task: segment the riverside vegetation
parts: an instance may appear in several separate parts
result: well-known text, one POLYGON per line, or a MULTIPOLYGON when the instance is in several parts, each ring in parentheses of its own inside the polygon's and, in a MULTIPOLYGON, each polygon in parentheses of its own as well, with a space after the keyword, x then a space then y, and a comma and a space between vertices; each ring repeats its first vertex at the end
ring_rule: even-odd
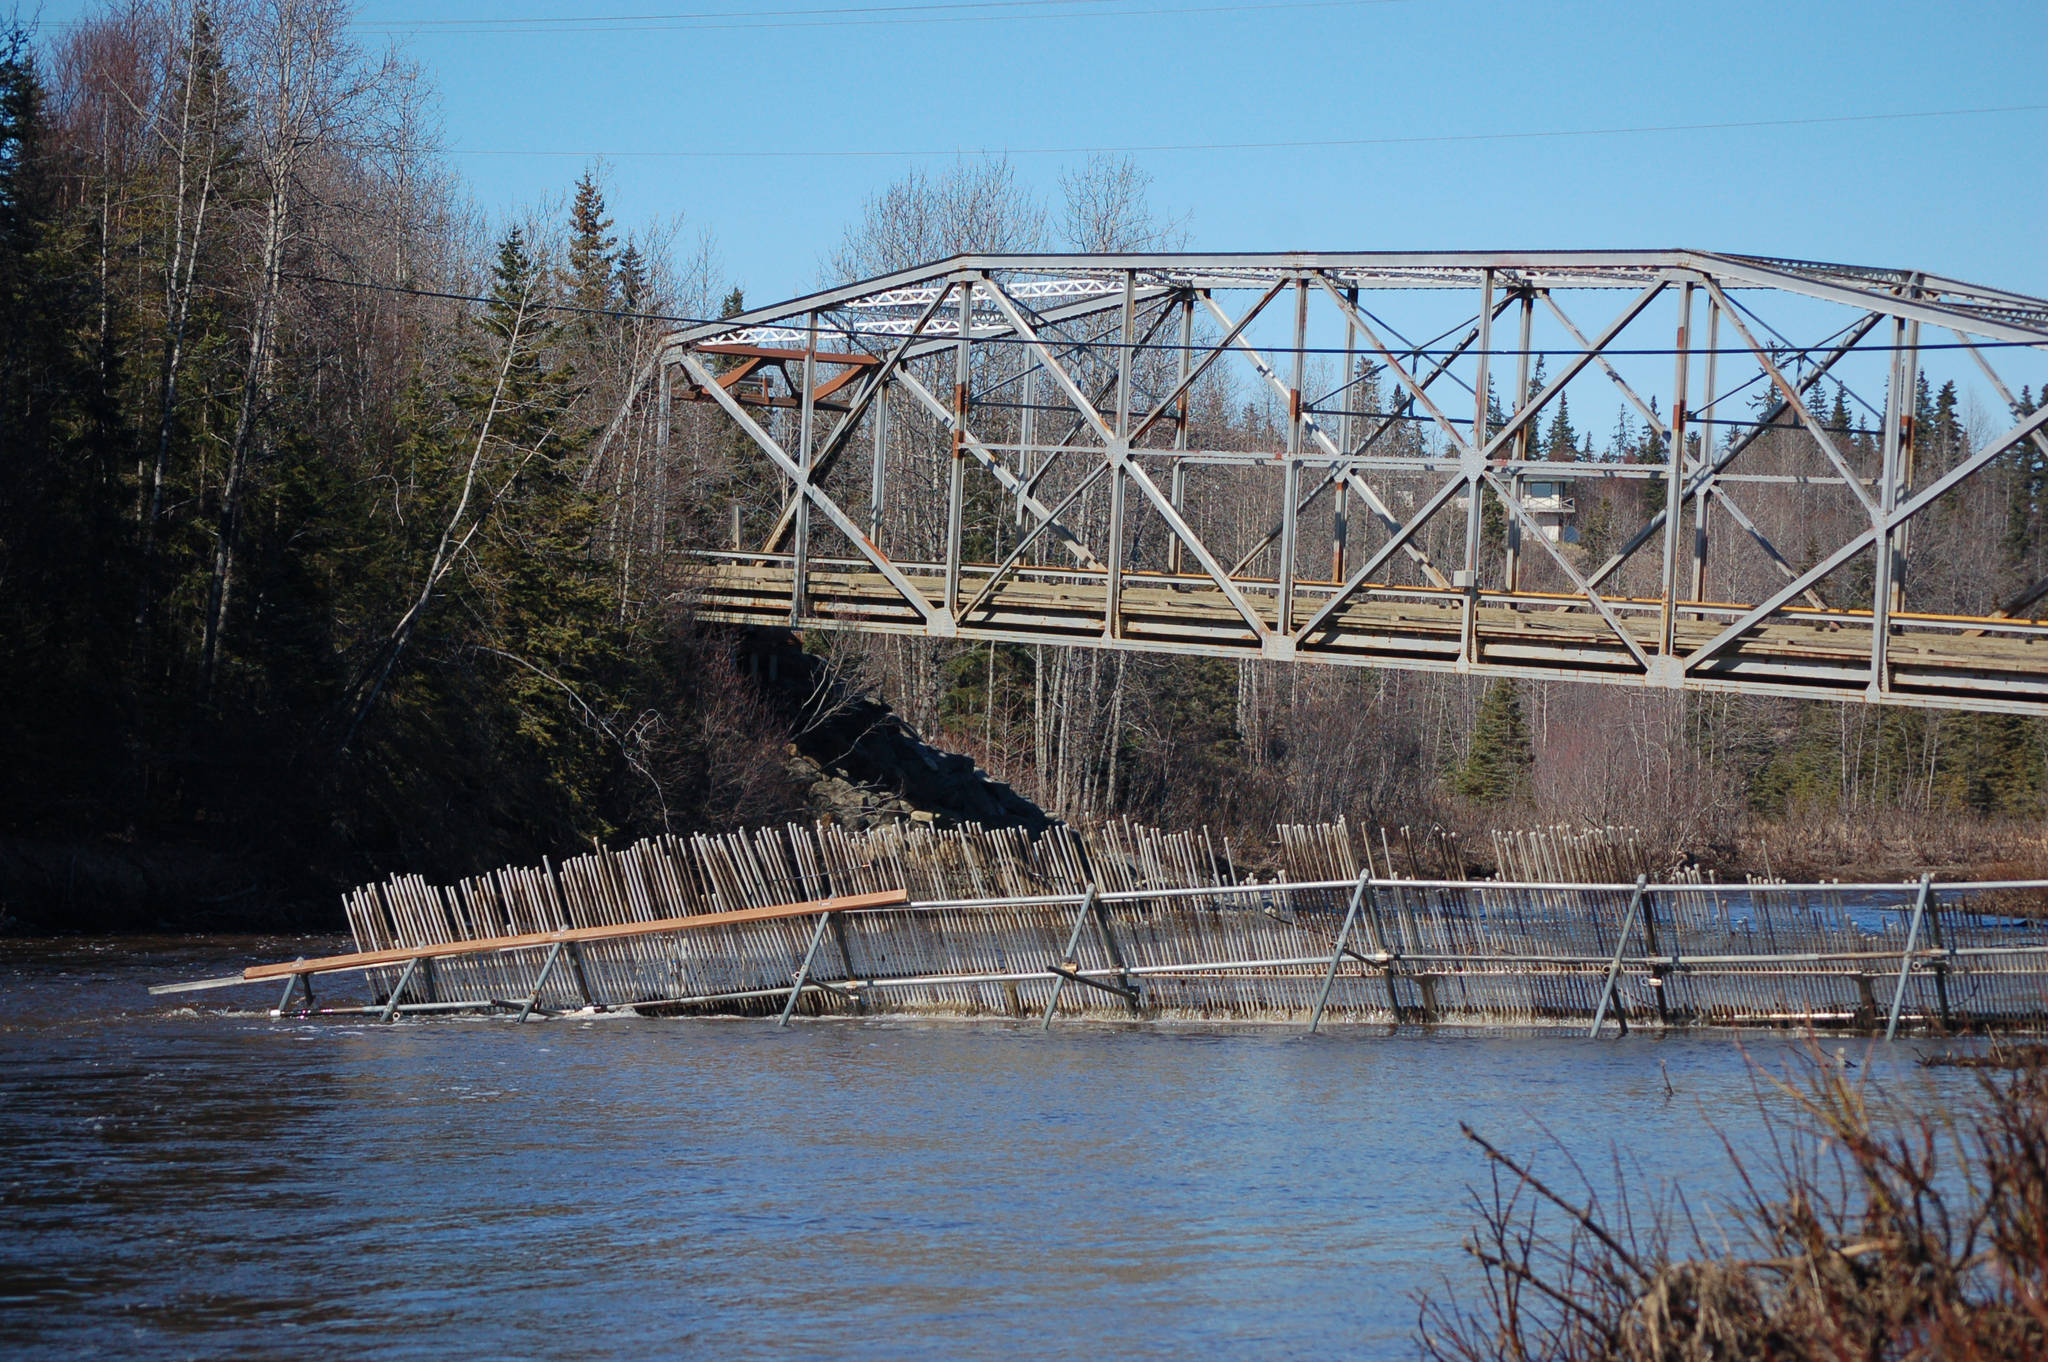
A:
POLYGON ((1479 1286, 1424 1299, 1419 1334, 1430 1362, 1609 1359, 1613 1362, 1716 1362, 1721 1359, 1969 1359, 2019 1362, 2048 1354, 2048 1077, 2036 1046, 1996 1049, 1972 1099, 1947 1112, 1914 1111, 1903 1094, 1869 1087, 1843 1060, 1812 1047, 1780 1076, 1757 1071, 1759 1086, 1792 1102, 1754 1154, 1726 1147, 1741 1190, 1729 1205, 1700 1205, 1629 1186, 1617 1151, 1618 1188, 1602 1198, 1589 1177, 1543 1172, 1466 1129, 1488 1160, 1492 1179, 1474 1195, 1477 1231, 1466 1245, 1479 1286))
MULTIPOLYGON (((401 56, 355 45, 341 0, 135 0, 41 35, 19 26, 0 36, 0 475, 0 919, 30 929, 335 919, 336 890, 399 867, 440 878, 620 837, 729 828, 813 813, 1032 821, 1038 815, 1212 826, 1249 850, 1278 821, 1443 824, 1473 833, 1494 822, 1626 822, 1650 828, 1664 855, 1777 872, 2043 866, 2048 726, 2020 719, 1465 681, 1460 678, 902 639, 748 640, 696 626, 667 548, 773 518, 778 493, 707 411, 682 411, 667 459, 630 440, 596 462, 597 437, 667 318, 730 313, 744 304, 706 235, 672 222, 616 231, 594 166, 557 202, 487 224, 435 147, 432 89, 401 56), (953 753, 961 788, 931 789, 942 763, 916 734, 953 753)), ((821 268, 827 278, 856 277, 969 248, 1146 249, 1182 241, 1131 163, 1099 157, 1064 172, 1050 205, 998 160, 912 174, 876 193, 821 268)), ((1916 551, 1998 589, 2048 572, 2048 468, 2025 446, 2004 461, 1965 516, 1928 523, 1916 551)), ((1219 373, 1197 393, 1205 440, 1271 442, 1281 413, 1219 373)), ((1547 451, 1618 460, 1661 459, 1655 437, 1625 417, 1602 444, 1559 402, 1544 422, 1547 451)), ((1923 383, 1917 400, 1927 458, 1953 461, 1973 437, 1967 400, 1923 383)), ((1593 552, 1646 507, 1586 498, 1574 527, 1593 552)), ((1848 458, 1866 465, 1876 452, 1837 410, 1848 458)))

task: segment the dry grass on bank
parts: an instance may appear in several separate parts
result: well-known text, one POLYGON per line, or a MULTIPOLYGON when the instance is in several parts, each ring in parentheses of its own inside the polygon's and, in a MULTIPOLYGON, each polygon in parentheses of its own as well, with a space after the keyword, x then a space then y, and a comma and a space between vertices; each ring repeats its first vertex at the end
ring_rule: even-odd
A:
POLYGON ((1972 1099, 1941 1115, 1905 1114, 1814 1049, 1783 1079, 1765 1078, 1794 1100, 1794 1115, 1774 1121, 1762 1154, 1744 1155, 1729 1147, 1741 1191, 1731 1206, 1695 1207, 1680 1197, 1648 1199, 1626 1187, 1610 1206, 1580 1177, 1578 1187, 1560 1189, 1468 1129, 1489 1160, 1491 1184, 1474 1195, 1479 1224, 1466 1246, 1480 1278, 1470 1292, 1425 1298, 1420 1319, 1422 1353, 1433 1362, 1753 1362, 1855 1359, 1871 1362, 2036 1362, 2048 1354, 2048 1073, 2036 1064, 1980 1075, 1972 1099))
POLYGON ((1739 840, 1745 870, 1763 870, 1787 878, 1913 879, 1928 871, 1940 878, 2048 878, 2048 829, 2039 818, 1997 820, 1954 814, 1896 812, 1872 814, 1821 814, 1754 823, 1739 840))

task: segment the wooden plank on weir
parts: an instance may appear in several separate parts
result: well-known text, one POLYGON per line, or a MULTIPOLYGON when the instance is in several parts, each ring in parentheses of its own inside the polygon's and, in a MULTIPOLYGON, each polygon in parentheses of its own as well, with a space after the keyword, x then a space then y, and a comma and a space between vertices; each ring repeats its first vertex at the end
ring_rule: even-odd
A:
POLYGON ((436 943, 253 966, 244 970, 241 979, 246 982, 280 979, 295 974, 332 973, 396 964, 415 958, 433 958, 544 946, 556 943, 597 941, 807 916, 828 912, 899 906, 909 903, 908 893, 899 889, 715 913, 471 940, 436 943))

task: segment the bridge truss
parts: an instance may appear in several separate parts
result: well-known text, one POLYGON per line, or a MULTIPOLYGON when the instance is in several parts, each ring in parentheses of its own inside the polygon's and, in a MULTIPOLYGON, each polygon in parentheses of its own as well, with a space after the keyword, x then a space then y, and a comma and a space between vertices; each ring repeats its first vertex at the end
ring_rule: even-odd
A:
POLYGON ((711 620, 913 634, 946 639, 1134 649, 2048 715, 2048 582, 2027 543, 1987 544, 1986 517, 2048 492, 2048 405, 2027 399, 2034 374, 2048 390, 2048 301, 1925 274, 1688 251, 1381 254, 961 256, 678 331, 664 337, 605 438, 609 451, 637 441, 663 460, 722 458, 733 532, 683 545, 695 606, 711 620), (1943 366, 1989 397, 1982 431, 1930 440, 1915 380, 1943 366), (1607 405, 1628 437, 1604 453, 1557 444, 1558 408, 1607 405))

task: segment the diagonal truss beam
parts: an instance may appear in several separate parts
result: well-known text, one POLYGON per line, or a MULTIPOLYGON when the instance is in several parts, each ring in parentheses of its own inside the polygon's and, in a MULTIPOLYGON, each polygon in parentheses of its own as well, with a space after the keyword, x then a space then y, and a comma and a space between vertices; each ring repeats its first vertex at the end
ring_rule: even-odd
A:
MULTIPOLYGON (((1051 473, 1061 455, 1071 451, 1072 441, 1090 427, 1084 418, 1077 416, 1061 439, 1047 450, 1047 457, 1026 482, 1026 489, 1035 494, 1041 481, 1051 473)), ((1093 409, 1099 412, 1103 401, 1114 392, 1120 380, 1118 371, 1113 365, 1110 372, 1097 386, 1092 401, 1093 409)), ((1109 336, 1121 334, 1121 318, 1115 324, 1089 340, 1073 342, 1065 347, 1068 352, 1086 354, 1091 346, 1100 343, 1109 336)), ((1172 312, 1169 306, 1155 314, 1134 343, 1140 347, 1149 344, 1172 312)), ((1133 296, 1140 306, 1157 300, 1160 294, 1148 296, 1141 292, 1133 296)), ((1052 324, 1044 314, 1038 314, 1040 325, 1052 324)))
MULTIPOLYGON (((1173 390, 1133 429, 1129 438, 1134 446, 1176 404, 1239 339, 1242 333, 1287 286, 1285 279, 1275 282, 1227 332, 1177 384, 1173 390)), ((1208 301, 1207 293, 1202 296, 1208 301)))
POLYGON ((1344 583, 1294 634, 1297 644, 1304 642, 1352 598, 1384 565, 1416 533, 1458 492, 1469 485, 1462 476, 1443 483, 1427 502, 1359 568, 1344 583))
POLYGON ((1585 579, 1541 529, 1523 505, 1520 497, 1513 494, 1494 472, 1487 470, 1481 475, 1485 484, 1492 488, 1521 523, 1528 536, 1543 547, 1572 583, 1648 673, 1652 667, 1650 658, 1605 600, 1585 579))
MULTIPOLYGON (((907 333, 879 366, 875 366, 869 380, 846 413, 841 418, 811 462, 811 481, 822 483, 872 404, 886 389, 887 384, 932 318, 950 295, 952 287, 949 283, 938 289, 936 295, 907 333)), ((763 546, 767 552, 781 552, 794 529, 801 497, 792 493, 763 546)))
MULTIPOLYGON (((1345 481, 1360 497, 1390 534, 1397 529, 1400 523, 1386 500, 1350 466, 1345 467, 1345 481)), ((1299 395, 1283 381, 1258 349, 1240 336, 1235 342, 1246 354, 1257 372, 1282 396, 1288 399, 1291 407, 1299 403, 1299 395)), ((1352 457, 1338 446, 1310 413, 1304 411, 1299 414, 1302 427, 1334 460, 1346 461, 1352 457)), ((1448 589, 1449 584, 1424 551, 1404 541, 1403 548, 1437 587, 1448 589)), ((1202 301, 1219 320, 1228 323, 1228 317, 1212 297, 1204 294, 1202 301)), ((1343 302, 1342 296, 1324 275, 1317 273, 1315 278, 1343 302)))
POLYGON ((678 363, 800 489, 826 518, 924 618, 928 628, 940 624, 941 612, 918 590, 908 577, 869 540, 818 484, 805 479, 803 470, 730 394, 723 389, 699 358, 686 351, 678 358, 678 363))
POLYGON ((1499 449, 1506 447, 1539 412, 1589 365, 1599 358, 1619 333, 1635 320, 1668 286, 1670 281, 1660 278, 1636 295, 1590 344, 1582 343, 1582 353, 1574 357, 1555 379, 1508 416, 1501 429, 1491 435, 1477 452, 1479 459, 1492 460, 1499 449))
MULTIPOLYGON (((1776 404, 1718 456, 1702 460, 1679 500, 1679 506, 1696 495, 1768 430, 1774 428, 1789 406, 1804 404, 1781 397, 1776 404)), ((1847 333, 1819 365, 1797 383, 1796 391, 1803 398, 1804 392, 1824 376, 1884 319, 1881 313, 1870 313, 1847 333)), ((1661 530, 1672 507, 1656 512, 1589 580, 1596 587, 1661 530)))
MULTIPOLYGON (((1356 473, 1354 462, 1362 457, 1412 410, 1412 399, 1404 393, 1393 411, 1359 444, 1344 455, 1344 461, 1333 463, 1323 479, 1297 503, 1297 515, 1309 510, 1326 490, 1341 483, 1365 499, 1370 507, 1377 506, 1377 497, 1356 473)), ((1420 384, 1425 389, 1445 373, 1479 336, 1479 328, 1475 326, 1448 351, 1420 384)), ((1274 526, 1232 565, 1231 574, 1235 576, 1284 534, 1284 523, 1274 526)), ((1390 516, 1380 516, 1383 525, 1390 533, 1400 527, 1390 516)), ((1432 578, 1437 586, 1449 585, 1438 574, 1432 578)), ((1423 353, 1419 350, 1410 350, 1411 359, 1423 353)), ((1502 304, 1502 311, 1514 301, 1510 299, 1502 304)))
POLYGON ((1926 489, 1852 538, 1812 568, 1728 625, 1724 630, 1685 658, 1684 666, 1689 672, 1713 657, 1782 607, 1794 596, 1820 580, 1886 534, 1911 520, 1944 494, 2001 455, 2014 444, 2048 426, 2048 405, 2042 407, 1930 484, 1926 489))
POLYGON ((1130 457, 1128 443, 1116 435, 1017 308, 1005 290, 991 280, 985 284, 999 309, 1005 313, 1015 330, 1037 352, 1048 373, 1095 430, 1108 453, 1109 460, 1137 486, 1210 577, 1262 643, 1273 633, 1207 548, 1135 460, 1130 457))
MULTIPOLYGON (((1000 486, 1014 497, 1039 521, 1052 521, 1055 514, 1027 490, 1025 481, 973 433, 962 426, 955 412, 944 404, 910 373, 900 371, 896 379, 933 417, 943 428, 960 436, 963 446, 976 461, 995 478, 1000 486)), ((1055 524, 1049 527, 1082 566, 1100 568, 1103 563, 1069 527, 1055 524)))
MULTIPOLYGON (((1024 535, 975 596, 961 611, 959 617, 963 622, 986 602, 1005 578, 1012 572, 1030 546, 1052 521, 1044 519, 1024 535)), ((1106 461, 1096 464, 1052 511, 1055 516, 1062 514, 1112 466, 1106 461)))
POLYGON ((1798 397, 1798 391, 1785 376, 1743 321, 1739 311, 1711 277, 1705 277, 1705 286, 1776 388, 1790 411, 1794 413, 1874 522, 1881 518, 1883 511, 1877 501, 1870 496, 1861 479, 1842 456, 1833 439, 1798 397))
POLYGON ((1535 293, 1563 326, 1583 351, 1595 354, 1596 361, 1610 379, 1655 432, 1668 439, 1669 427, 1656 412, 1625 380, 1602 351, 1595 351, 1594 347, 1556 301, 1550 289, 1536 289, 1535 293))

